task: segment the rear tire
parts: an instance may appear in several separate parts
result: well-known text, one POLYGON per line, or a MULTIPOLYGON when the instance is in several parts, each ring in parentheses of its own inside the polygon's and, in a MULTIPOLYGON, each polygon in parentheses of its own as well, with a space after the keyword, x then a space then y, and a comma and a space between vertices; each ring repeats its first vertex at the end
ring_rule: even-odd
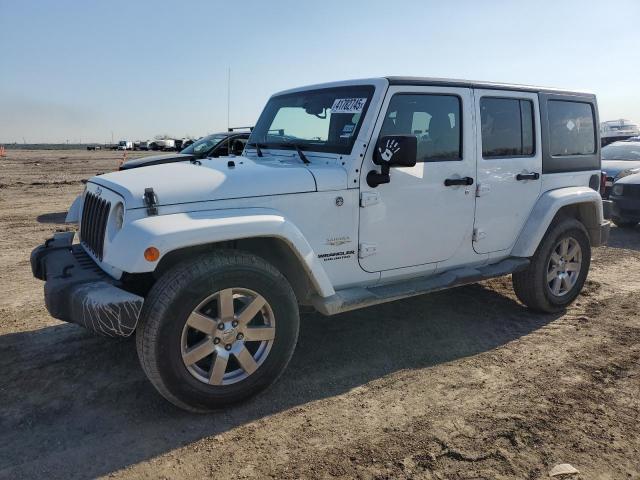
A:
POLYGON ((534 310, 548 313, 561 311, 573 302, 579 294, 586 280, 590 265, 591 251, 589 236, 583 224, 575 219, 569 218, 555 222, 548 230, 531 260, 529 267, 525 270, 513 274, 513 286, 518 299, 528 307, 534 310))
POLYGON ((255 255, 231 250, 221 250, 214 253, 199 256, 175 266, 164 274, 152 288, 144 304, 141 320, 136 333, 137 350, 144 371, 159 393, 176 406, 194 412, 205 412, 244 400, 265 389, 281 375, 291 358, 297 341, 299 325, 298 305, 293 290, 284 276, 270 264, 255 255))

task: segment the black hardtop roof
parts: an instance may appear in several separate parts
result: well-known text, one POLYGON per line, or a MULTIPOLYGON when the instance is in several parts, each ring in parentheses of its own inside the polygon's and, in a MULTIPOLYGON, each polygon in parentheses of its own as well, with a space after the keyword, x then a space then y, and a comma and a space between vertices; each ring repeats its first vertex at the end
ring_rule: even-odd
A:
POLYGON ((541 93, 572 94, 585 95, 594 96, 592 92, 576 90, 570 90, 547 87, 524 85, 493 82, 429 77, 391 76, 386 78, 391 85, 433 86, 449 86, 458 87, 521 91, 541 93))

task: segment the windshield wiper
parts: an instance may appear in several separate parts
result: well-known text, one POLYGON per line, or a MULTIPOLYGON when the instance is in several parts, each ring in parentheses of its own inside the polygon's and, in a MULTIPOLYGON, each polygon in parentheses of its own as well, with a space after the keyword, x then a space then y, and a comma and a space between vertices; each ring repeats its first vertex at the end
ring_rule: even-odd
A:
POLYGON ((289 145, 295 148, 299 156, 299 157, 304 164, 310 164, 310 161, 308 160, 306 156, 301 149, 300 146, 294 143, 290 142, 285 142, 286 145, 289 145))
POLYGON ((300 147, 301 146, 296 143, 290 142, 282 142, 284 143, 280 143, 276 144, 276 146, 281 147, 291 147, 295 148, 298 153, 298 155, 304 164, 307 165, 311 163, 300 147))
POLYGON ((252 142, 254 143, 248 143, 249 146, 253 146, 256 148, 256 152, 258 157, 263 157, 263 156, 261 149, 261 145, 263 148, 267 148, 265 144, 261 144, 257 142, 252 142))

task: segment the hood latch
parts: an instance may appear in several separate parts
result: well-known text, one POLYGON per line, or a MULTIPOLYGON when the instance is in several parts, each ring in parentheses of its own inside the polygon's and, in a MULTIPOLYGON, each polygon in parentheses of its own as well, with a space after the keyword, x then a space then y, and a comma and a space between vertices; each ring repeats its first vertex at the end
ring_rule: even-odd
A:
POLYGON ((144 201, 147 208, 147 214, 150 216, 154 216, 158 214, 158 200, 157 196, 154 191, 150 186, 149 188, 145 188, 144 195, 144 201))

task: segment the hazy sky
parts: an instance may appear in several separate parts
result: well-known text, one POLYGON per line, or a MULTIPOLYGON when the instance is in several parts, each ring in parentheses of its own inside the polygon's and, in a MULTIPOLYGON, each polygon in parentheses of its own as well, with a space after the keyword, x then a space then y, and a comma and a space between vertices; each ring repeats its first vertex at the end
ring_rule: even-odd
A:
POLYGON ((270 93, 290 87, 325 81, 387 75, 436 76, 535 84, 595 91, 598 96, 602 120, 624 117, 640 122, 640 1, 489 1, 398 1, 302 1, 196 1, 0 0, 0 142, 22 142, 107 141, 111 138, 144 139, 160 134, 197 136, 227 128, 227 69, 231 67, 231 125, 253 125, 270 93))

